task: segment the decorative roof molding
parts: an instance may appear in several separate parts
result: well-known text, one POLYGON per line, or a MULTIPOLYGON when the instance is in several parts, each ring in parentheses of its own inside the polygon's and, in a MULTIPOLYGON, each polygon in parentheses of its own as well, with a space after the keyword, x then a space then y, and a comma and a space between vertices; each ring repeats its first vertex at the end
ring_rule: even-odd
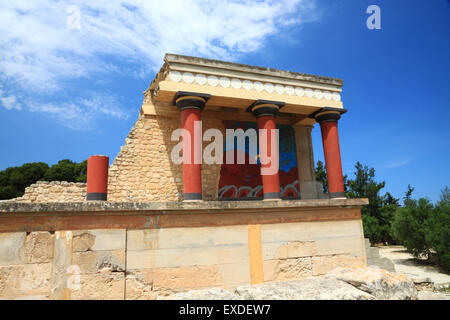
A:
POLYGON ((327 106, 338 108, 343 108, 341 100, 342 80, 333 78, 259 67, 208 59, 171 54, 166 54, 164 60, 165 62, 148 89, 144 94, 155 101, 166 102, 173 98, 177 90, 201 92, 212 95, 208 105, 243 108, 249 105, 249 101, 261 99, 282 101, 286 103, 286 113, 309 114, 319 108, 327 106))

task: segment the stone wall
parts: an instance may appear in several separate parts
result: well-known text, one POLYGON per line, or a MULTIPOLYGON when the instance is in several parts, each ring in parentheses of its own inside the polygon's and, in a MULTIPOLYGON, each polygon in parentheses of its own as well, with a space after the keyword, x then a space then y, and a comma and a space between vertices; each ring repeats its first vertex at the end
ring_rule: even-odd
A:
POLYGON ((74 183, 53 181, 53 182, 38 181, 38 182, 27 187, 23 196, 12 200, 19 202, 36 203, 59 202, 82 202, 86 200, 86 183, 74 183))
MULTIPOLYGON (((152 116, 141 115, 138 119, 128 135, 123 146, 109 169, 108 194, 108 201, 115 202, 150 202, 183 201, 183 176, 182 165, 173 164, 170 157, 171 151, 178 141, 171 141, 171 135, 174 130, 180 128, 180 117, 152 116)), ((38 182, 26 188, 24 197, 14 199, 14 201, 43 203, 48 202, 81 202, 86 201, 86 184, 80 183, 56 182, 38 182)), ((218 200, 218 186, 220 175, 220 164, 202 164, 202 187, 204 200, 218 200)), ((203 132, 209 128, 218 128, 224 130, 222 121, 217 119, 203 119, 203 132)), ((211 142, 203 142, 203 149, 211 142)))
MULTIPOLYGON (((180 116, 169 117, 165 116, 159 116, 141 115, 130 132, 118 155, 109 169, 108 200, 113 202, 154 201, 183 201, 183 176, 182 165, 175 165, 171 160, 171 151, 178 141, 171 141, 171 133, 180 127, 180 116)), ((212 165, 202 164, 202 187, 204 200, 217 200, 218 185, 220 172, 220 165, 212 165)), ((222 120, 213 119, 202 119, 204 131, 210 128, 223 128, 222 120)), ((203 142, 204 147, 211 142, 203 142)))
POLYGON ((360 220, 307 222, 258 225, 241 225, 132 230, 128 229, 107 229, 85 230, 0 233, 0 299, 150 299, 188 290, 214 287, 231 288, 244 284, 307 278, 322 275, 337 267, 364 266, 365 260, 360 220), (254 230, 260 230, 254 238, 254 230))

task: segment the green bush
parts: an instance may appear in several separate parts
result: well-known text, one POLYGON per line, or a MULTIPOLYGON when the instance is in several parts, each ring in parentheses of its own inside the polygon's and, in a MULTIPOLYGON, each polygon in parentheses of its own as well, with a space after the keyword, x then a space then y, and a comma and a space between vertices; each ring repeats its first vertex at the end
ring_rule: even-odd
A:
POLYGON ((450 191, 447 186, 442 192, 441 198, 440 202, 436 205, 433 216, 433 224, 434 228, 433 239, 433 247, 436 253, 436 259, 438 264, 447 271, 450 271, 450 191))
POLYGON ((446 187, 442 192, 441 200, 437 204, 433 206, 429 200, 422 198, 418 200, 411 199, 411 191, 405 198, 405 207, 396 209, 392 226, 393 235, 398 241, 406 247, 408 252, 412 253, 416 258, 427 258, 430 262, 435 262, 445 270, 450 272, 450 190, 446 187))
POLYGON ((10 199, 22 196, 26 187, 38 181, 57 181, 80 182, 86 182, 87 168, 87 160, 80 163, 75 163, 70 160, 62 160, 50 167, 45 163, 41 162, 37 163, 27 163, 19 167, 10 167, 0 172, 0 200, 10 199))
POLYGON ((406 207, 398 208, 395 213, 392 228, 394 236, 397 240, 407 248, 408 252, 412 253, 417 258, 425 258, 431 261, 432 257, 431 248, 432 250, 433 225, 432 218, 433 206, 428 199, 421 198, 417 201, 410 201, 406 207))

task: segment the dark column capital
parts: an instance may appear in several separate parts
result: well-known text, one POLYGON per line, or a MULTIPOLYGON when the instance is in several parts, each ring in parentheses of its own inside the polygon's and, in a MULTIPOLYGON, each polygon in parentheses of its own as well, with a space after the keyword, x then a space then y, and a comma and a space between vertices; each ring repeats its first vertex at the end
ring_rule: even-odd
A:
POLYGON ((280 109, 285 106, 285 103, 283 102, 264 100, 256 100, 254 103, 247 108, 247 112, 251 112, 256 118, 264 116, 271 116, 276 117, 280 109))
POLYGON ((173 105, 175 105, 178 109, 182 110, 187 109, 197 109, 201 111, 204 109, 206 103, 212 95, 208 94, 198 93, 192 92, 178 91, 175 96, 173 101, 173 105))
POLYGON ((333 122, 337 122, 340 118, 342 113, 343 114, 347 112, 347 110, 346 109, 330 107, 324 107, 316 111, 308 116, 309 118, 313 118, 314 119, 319 123, 328 122, 332 121, 333 122))

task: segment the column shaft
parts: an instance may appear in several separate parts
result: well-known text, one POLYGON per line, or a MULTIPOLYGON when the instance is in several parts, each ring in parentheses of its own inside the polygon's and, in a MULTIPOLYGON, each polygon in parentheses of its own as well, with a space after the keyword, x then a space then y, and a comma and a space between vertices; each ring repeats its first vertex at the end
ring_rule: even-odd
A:
MULTIPOLYGON (((267 157, 272 160, 272 149, 277 150, 276 146, 272 146, 272 135, 276 135, 275 131, 276 127, 275 120, 274 116, 266 115, 257 118, 258 129, 267 129, 267 141, 260 141, 260 154, 261 152, 261 143, 267 143, 267 157)), ((262 174, 263 191, 264 195, 264 199, 280 199, 280 193, 279 170, 277 170, 275 174, 271 175, 266 175, 262 174)), ((268 163, 266 164, 261 164, 261 168, 268 168, 272 165, 268 163)), ((276 161, 279 161, 278 156, 279 155, 275 155, 276 161)))
POLYGON ((256 100, 253 104, 248 107, 247 111, 252 113, 256 117, 259 130, 265 129, 267 130, 266 141, 261 141, 261 132, 259 136, 259 149, 261 164, 261 173, 263 188, 264 200, 277 200, 281 199, 280 194, 279 167, 279 154, 278 139, 274 139, 277 145, 272 145, 272 136, 276 134, 276 129, 275 118, 279 112, 279 111, 285 104, 284 102, 263 100, 256 100), (271 162, 262 164, 266 160, 261 158, 264 154, 264 148, 266 152, 266 156, 273 161, 277 161, 276 166, 275 174, 266 174, 265 170, 271 172, 273 169, 271 162))
POLYGON ((328 183, 328 187, 329 193, 331 198, 341 197, 345 197, 341 158, 339 142, 338 130, 337 125, 337 121, 331 121, 327 122, 323 122, 320 124, 321 128, 322 137, 325 161, 326 166, 328 183))
POLYGON ((184 201, 197 201, 202 200, 202 184, 201 173, 202 151, 202 132, 196 132, 195 122, 200 122, 200 115, 206 103, 210 97, 210 95, 201 93, 178 91, 175 96, 173 103, 181 112, 181 125, 183 129, 189 133, 188 137, 183 137, 183 175, 184 197, 184 201))
POLYGON ((109 158, 106 156, 100 156, 96 155, 88 158, 87 165, 87 201, 93 200, 106 201, 107 197, 108 176, 109 158))
POLYGON ((337 123, 343 113, 347 113, 346 109, 330 107, 324 107, 310 115, 309 117, 314 119, 320 124, 322 137, 323 147, 327 174, 328 186, 328 190, 330 198, 345 198, 345 192, 342 169, 340 149, 337 123))
POLYGON ((183 109, 181 112, 181 124, 183 129, 187 130, 191 134, 187 138, 191 140, 187 141, 183 136, 183 152, 187 152, 188 148, 190 148, 190 158, 188 163, 183 162, 183 172, 184 194, 184 200, 202 200, 201 168, 201 164, 194 161, 196 151, 195 146, 202 147, 201 135, 200 137, 195 136, 194 124, 196 121, 200 121, 200 109, 183 109), (195 138, 200 141, 195 142, 195 138))

